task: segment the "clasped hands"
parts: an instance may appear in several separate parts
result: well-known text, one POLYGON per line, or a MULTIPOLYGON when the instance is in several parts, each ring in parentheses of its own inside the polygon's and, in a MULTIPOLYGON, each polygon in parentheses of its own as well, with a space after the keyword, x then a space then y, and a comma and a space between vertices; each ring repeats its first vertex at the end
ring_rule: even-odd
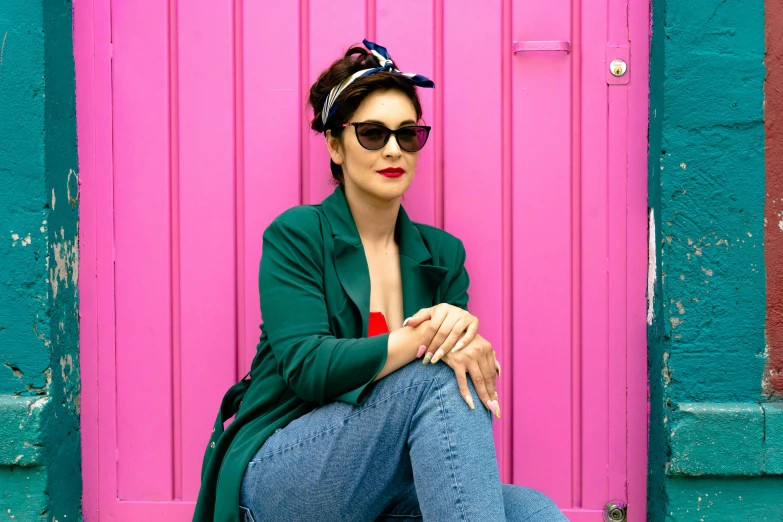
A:
POLYGON ((500 417, 496 380, 500 375, 500 365, 496 357, 496 353, 489 342, 477 333, 479 320, 467 311, 449 304, 443 303, 427 308, 423 308, 404 322, 403 326, 415 328, 428 322, 422 333, 416 358, 424 356, 422 364, 434 364, 441 360, 454 370, 461 394, 471 409, 475 408, 467 382, 467 375, 469 375, 482 402, 496 417, 500 417))

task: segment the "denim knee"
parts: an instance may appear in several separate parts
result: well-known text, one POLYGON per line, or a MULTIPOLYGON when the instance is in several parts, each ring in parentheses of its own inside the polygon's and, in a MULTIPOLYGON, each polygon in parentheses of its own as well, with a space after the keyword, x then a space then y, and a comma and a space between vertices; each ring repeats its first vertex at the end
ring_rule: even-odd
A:
MULTIPOLYGON (((407 378, 414 382, 436 381, 439 388, 450 391, 453 389, 459 395, 459 389, 455 372, 447 364, 442 361, 434 364, 422 364, 421 359, 417 359, 389 375, 392 376, 398 373, 400 378, 407 378)), ((472 392, 475 391, 468 375, 468 385, 472 392)))
POLYGON ((510 521, 523 520, 533 522, 549 522, 568 521, 562 512, 552 500, 545 494, 537 490, 521 486, 506 484, 502 484, 504 503, 507 519, 510 521))

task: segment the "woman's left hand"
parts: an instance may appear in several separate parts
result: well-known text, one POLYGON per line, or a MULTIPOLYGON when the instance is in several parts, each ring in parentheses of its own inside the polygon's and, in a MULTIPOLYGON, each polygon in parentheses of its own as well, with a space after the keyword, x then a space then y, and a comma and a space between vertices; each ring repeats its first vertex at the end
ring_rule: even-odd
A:
POLYGON ((477 318, 465 310, 446 303, 442 303, 431 307, 422 309, 410 318, 406 320, 405 325, 414 327, 426 320, 431 321, 421 339, 417 358, 425 354, 423 363, 437 363, 447 352, 457 352, 472 341, 477 333, 479 322, 477 318))

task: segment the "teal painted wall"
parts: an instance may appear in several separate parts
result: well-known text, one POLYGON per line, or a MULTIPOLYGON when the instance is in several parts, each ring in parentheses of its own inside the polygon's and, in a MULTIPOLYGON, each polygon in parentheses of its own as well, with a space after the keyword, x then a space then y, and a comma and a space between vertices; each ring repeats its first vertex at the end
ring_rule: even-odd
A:
POLYGON ((80 520, 81 488, 79 422, 78 333, 78 188, 71 2, 60 0, 40 0, 32 1, 0 0, 0 173, 5 185, 0 197, 0 389, 0 517, 18 520, 80 520))
POLYGON ((763 248, 765 183, 763 103, 764 99, 764 0, 653 0, 653 25, 651 60, 649 195, 658 249, 653 319, 648 329, 651 409, 648 507, 650 520, 783 520, 783 468, 779 465, 783 442, 776 434, 781 419, 779 405, 767 402, 761 391, 765 358, 765 273, 763 248))

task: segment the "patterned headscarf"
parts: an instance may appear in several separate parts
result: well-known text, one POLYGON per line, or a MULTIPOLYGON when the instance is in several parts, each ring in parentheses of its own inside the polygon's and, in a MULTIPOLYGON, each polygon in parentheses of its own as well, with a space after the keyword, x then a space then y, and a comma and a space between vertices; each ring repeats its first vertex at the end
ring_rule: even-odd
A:
POLYGON ((352 83, 358 78, 384 71, 400 75, 406 77, 414 86, 429 88, 434 88, 434 83, 429 79, 423 76, 413 73, 403 73, 394 67, 394 64, 385 48, 372 42, 364 39, 363 44, 377 59, 380 65, 376 68, 364 69, 357 72, 352 75, 333 88, 327 98, 322 111, 322 120, 325 127, 327 120, 334 115, 338 106, 336 102, 340 94, 352 83))

